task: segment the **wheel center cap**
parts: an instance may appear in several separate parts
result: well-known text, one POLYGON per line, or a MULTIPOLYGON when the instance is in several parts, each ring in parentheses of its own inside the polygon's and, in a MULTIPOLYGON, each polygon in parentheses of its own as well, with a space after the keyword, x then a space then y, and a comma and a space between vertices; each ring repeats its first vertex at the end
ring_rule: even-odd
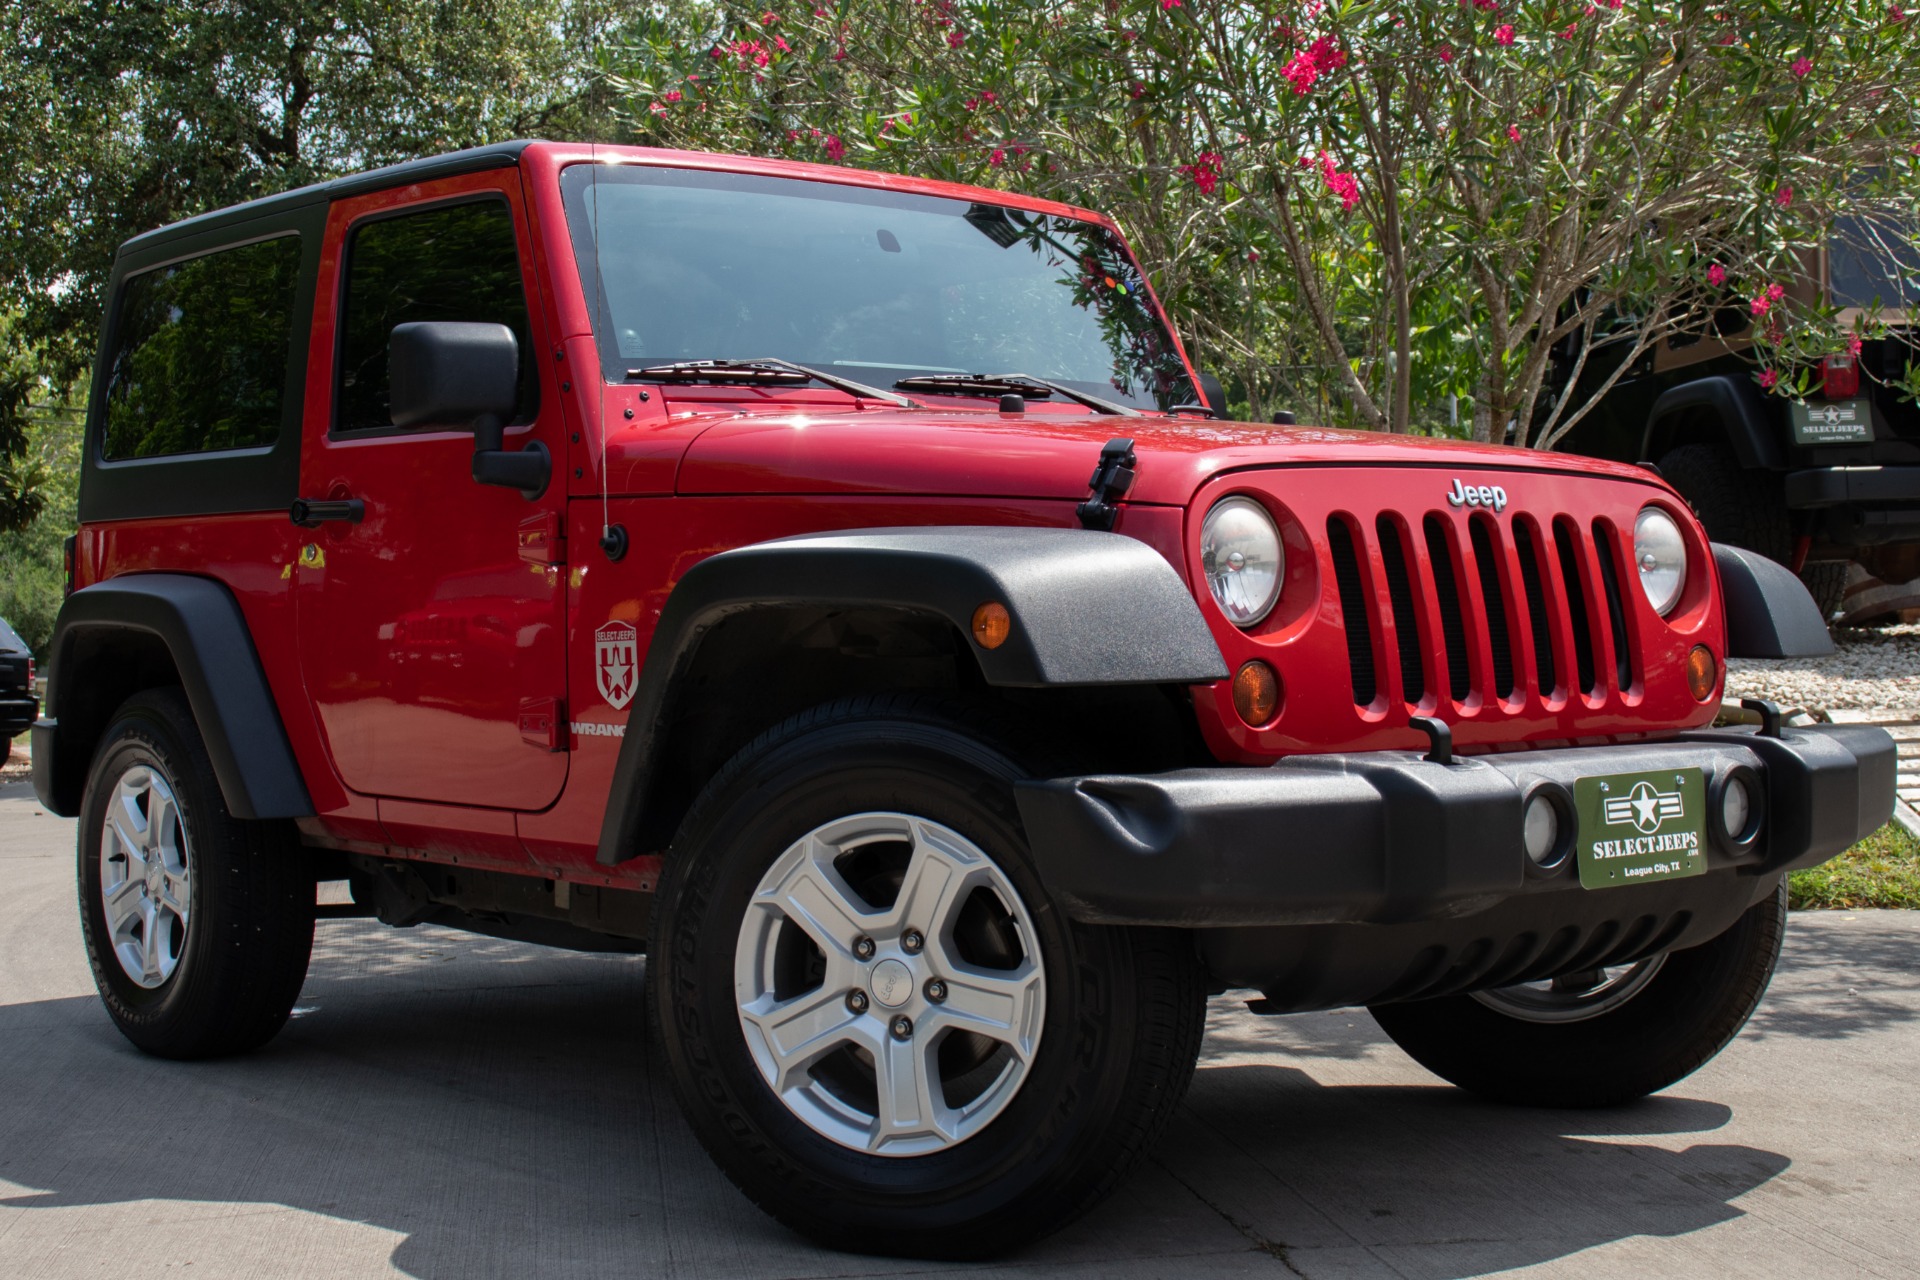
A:
POLYGON ((913 994, 914 982, 912 972, 904 962, 890 958, 880 962, 873 967, 870 977, 870 985, 874 999, 880 1004, 889 1008, 897 1008, 907 1003, 913 994))

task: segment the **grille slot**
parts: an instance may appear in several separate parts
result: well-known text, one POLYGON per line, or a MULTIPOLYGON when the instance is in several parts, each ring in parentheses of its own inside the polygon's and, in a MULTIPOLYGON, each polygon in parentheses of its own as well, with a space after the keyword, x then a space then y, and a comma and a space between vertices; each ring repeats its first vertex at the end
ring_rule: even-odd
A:
POLYGON ((1395 623, 1403 699, 1410 706, 1418 704, 1426 693, 1417 615, 1407 557, 1402 531, 1395 521, 1383 514, 1376 522, 1376 530, 1395 623))
POLYGON ((1612 528, 1605 521, 1597 520, 1593 523, 1594 542, 1609 613, 1615 665, 1616 687, 1623 690, 1632 687, 1632 666, 1629 634, 1617 568, 1618 549, 1612 528))
POLYGON ((1591 694, 1597 691, 1597 679, 1592 630, 1579 563, 1579 531, 1570 519, 1561 518, 1554 522, 1554 536, 1559 558, 1568 618, 1572 632, 1579 691, 1591 694))
POLYGON ((1484 516, 1471 519, 1469 526, 1471 543, 1478 572, 1491 651, 1492 692, 1501 699, 1511 698, 1515 688, 1514 672, 1515 658, 1508 631, 1505 600, 1490 520, 1484 516))
POLYGON ((1429 514, 1423 524, 1435 587, 1436 601, 1440 610, 1451 695, 1457 701, 1464 701, 1471 693, 1471 674, 1469 669, 1464 622, 1446 522, 1438 514, 1429 514))
POLYGON ((1342 517, 1329 517, 1327 529, 1330 550, 1341 605, 1355 705, 1366 706, 1373 702, 1377 693, 1374 657, 1368 622, 1369 613, 1352 532, 1342 517))
POLYGON ((1551 624, 1547 610, 1547 599, 1537 551, 1539 532, 1531 521, 1515 521, 1516 544, 1534 651, 1537 684, 1541 692, 1550 694, 1558 685, 1552 642, 1551 624))

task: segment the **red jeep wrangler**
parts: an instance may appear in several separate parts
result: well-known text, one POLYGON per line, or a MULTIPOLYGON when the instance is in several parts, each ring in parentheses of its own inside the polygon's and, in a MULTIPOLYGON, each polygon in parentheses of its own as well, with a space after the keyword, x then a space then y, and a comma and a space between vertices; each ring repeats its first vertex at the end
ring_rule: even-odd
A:
POLYGON ((1165 1124, 1194 1068, 1207 993, 1245 989, 1263 1014, 1362 1004, 1422 1064, 1485 1096, 1560 1107, 1611 1104, 1672 1085, 1729 1043, 1766 986, 1783 934, 1783 875, 1842 850, 1890 815, 1895 752, 1876 728, 1713 728, 1725 658, 1823 649, 1821 618, 1787 569, 1707 541, 1685 504, 1650 470, 1568 457, 1380 435, 1221 423, 1114 225, 1094 212, 851 169, 534 142, 472 150, 287 193, 150 232, 120 252, 93 389, 71 593, 59 620, 33 768, 42 803, 79 821, 79 903, 98 990, 122 1031, 147 1052, 188 1059, 255 1048, 277 1033, 303 982, 316 915, 362 914, 575 948, 648 952, 652 1011, 692 1126, 733 1181, 779 1219, 838 1248, 952 1256, 999 1251, 1070 1221, 1109 1191, 1165 1124), (354 906, 316 908, 316 883, 346 880, 354 906))

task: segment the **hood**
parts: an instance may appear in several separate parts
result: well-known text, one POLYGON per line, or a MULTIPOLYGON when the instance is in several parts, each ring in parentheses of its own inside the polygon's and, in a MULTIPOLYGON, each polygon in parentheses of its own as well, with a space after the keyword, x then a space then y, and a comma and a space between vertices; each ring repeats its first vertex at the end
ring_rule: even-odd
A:
POLYGON ((682 494, 827 494, 958 495, 1079 501, 1085 497, 1101 448, 1110 438, 1132 437, 1139 464, 1127 503, 1185 505, 1201 485, 1216 475, 1240 469, 1334 464, 1582 472, 1650 482, 1654 477, 1645 469, 1611 462, 1495 445, 1300 426, 1273 426, 1158 416, 1127 418, 1036 405, 1020 416, 961 409, 826 411, 750 410, 719 413, 691 439, 678 468, 675 491, 682 494))

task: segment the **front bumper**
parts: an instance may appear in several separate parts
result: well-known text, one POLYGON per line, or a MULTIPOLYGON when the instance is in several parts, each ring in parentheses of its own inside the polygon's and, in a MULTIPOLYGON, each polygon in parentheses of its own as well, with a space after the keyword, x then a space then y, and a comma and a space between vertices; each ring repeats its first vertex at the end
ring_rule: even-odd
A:
POLYGON ((1208 768, 1148 776, 1091 776, 1024 782, 1016 795, 1042 880, 1069 915, 1089 923, 1194 927, 1218 984, 1262 987, 1278 1007, 1299 1008, 1404 998, 1523 980, 1706 941, 1773 889, 1784 872, 1825 861, 1889 820, 1895 798, 1895 747, 1886 731, 1869 726, 1819 726, 1766 737, 1751 728, 1694 732, 1661 742, 1502 753, 1433 763, 1410 751, 1291 757, 1264 769, 1208 768), (1764 825, 1748 849, 1732 847, 1709 830, 1706 874, 1596 890, 1582 889, 1573 857, 1542 874, 1523 851, 1525 799, 1543 783, 1571 788, 1578 777, 1687 767, 1705 769, 1709 788, 1742 766, 1760 778, 1764 825))

